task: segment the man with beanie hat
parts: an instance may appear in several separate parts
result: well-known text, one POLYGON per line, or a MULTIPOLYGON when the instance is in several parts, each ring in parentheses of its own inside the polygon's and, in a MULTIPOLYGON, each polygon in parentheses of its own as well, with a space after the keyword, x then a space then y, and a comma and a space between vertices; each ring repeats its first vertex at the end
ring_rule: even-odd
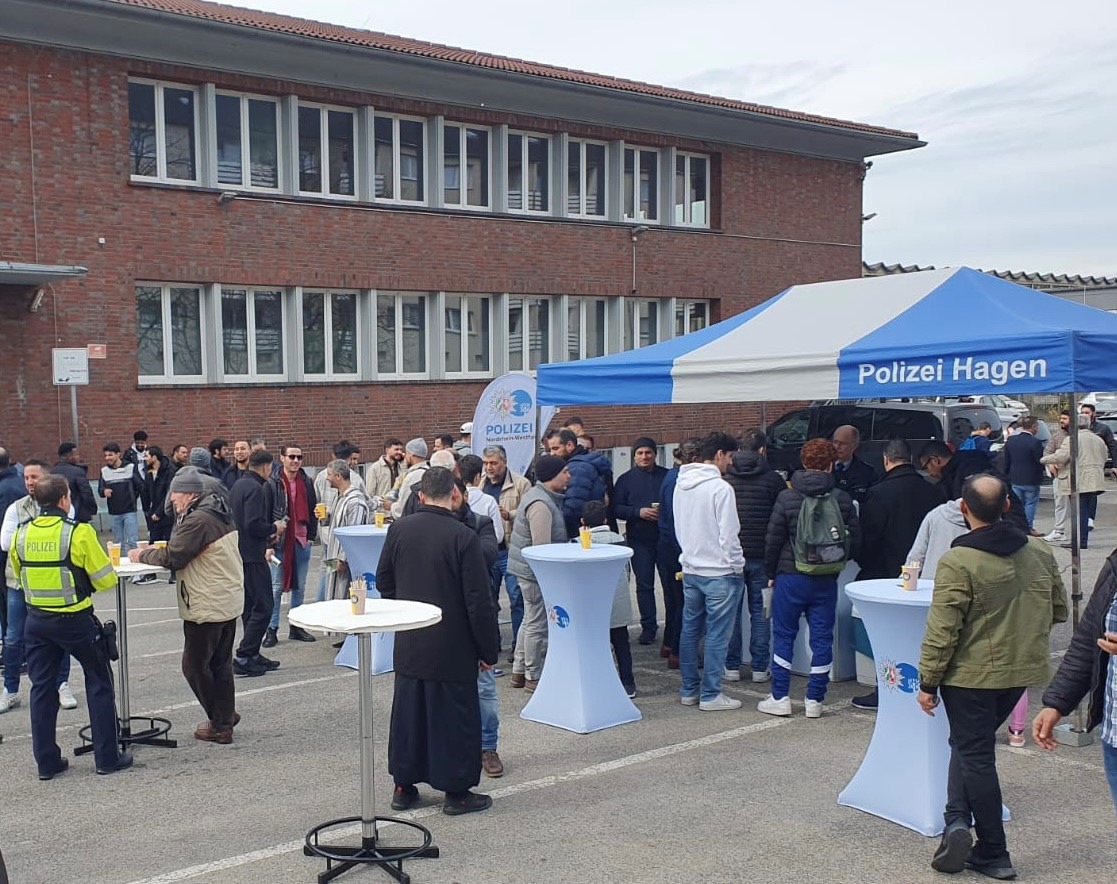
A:
POLYGON ((509 543, 509 571, 517 577, 524 604, 524 616, 516 640, 511 687, 534 691, 541 676, 547 649, 547 615, 539 584, 530 565, 523 557, 522 550, 530 546, 552 543, 564 543, 568 540, 563 511, 564 492, 571 477, 563 457, 545 454, 536 461, 535 474, 538 483, 523 496, 516 514, 509 543))
POLYGON ((212 464, 213 460, 208 450, 203 447, 192 447, 189 453, 189 457, 188 461, 189 465, 194 466, 203 471, 212 475, 212 464))
POLYGON ((404 463, 407 470, 401 482, 397 500, 392 504, 391 513, 394 519, 400 519, 405 513, 404 508, 410 495, 416 491, 423 475, 431 465, 427 462, 428 448, 424 438, 413 438, 405 444, 404 463))
POLYGON ((616 519, 625 521, 627 544, 633 549, 632 568, 636 580, 638 605, 641 624, 640 644, 647 645, 655 641, 657 633, 657 614, 654 590, 658 542, 659 494, 667 470, 656 463, 657 443, 649 437, 639 437, 632 445, 632 468, 617 479, 613 497, 613 513, 616 519))
POLYGON ((178 520, 166 547, 131 551, 128 559, 170 569, 178 574, 176 593, 184 634, 182 672, 208 717, 194 731, 197 740, 225 744, 233 742, 233 728, 239 719, 235 707, 232 661, 237 620, 244 605, 243 568, 238 546, 238 533, 231 513, 216 489, 207 492, 207 482, 225 488, 217 479, 185 467, 172 478, 169 495, 178 520))

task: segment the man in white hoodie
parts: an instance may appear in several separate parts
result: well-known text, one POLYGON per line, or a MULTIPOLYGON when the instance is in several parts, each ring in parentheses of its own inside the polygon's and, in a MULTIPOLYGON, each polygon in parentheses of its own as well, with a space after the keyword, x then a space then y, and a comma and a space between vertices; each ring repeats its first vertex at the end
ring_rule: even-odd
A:
POLYGON ((722 694, 722 680, 732 622, 742 594, 745 562, 739 539, 740 527, 733 489, 723 478, 739 443, 726 433, 715 432, 704 438, 700 444, 699 463, 681 465, 673 498, 675 532, 681 549, 684 601, 679 652, 681 683, 680 702, 688 706, 698 705, 701 711, 718 711, 740 708, 741 702, 722 694), (699 638, 705 634, 704 668, 700 690, 697 654, 699 638))

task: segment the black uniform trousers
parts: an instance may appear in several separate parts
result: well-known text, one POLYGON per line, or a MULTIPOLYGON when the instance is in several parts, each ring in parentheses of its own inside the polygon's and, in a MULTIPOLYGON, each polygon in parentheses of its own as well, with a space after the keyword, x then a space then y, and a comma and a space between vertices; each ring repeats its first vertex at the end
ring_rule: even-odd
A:
POLYGON ((239 658, 251 658, 260 655, 261 644, 273 612, 274 600, 269 565, 264 562, 244 562, 243 566, 244 584, 244 606, 242 614, 243 633, 235 655, 239 658))
POLYGON ((96 767, 111 768, 117 763, 119 756, 119 735, 112 676, 106 647, 91 608, 75 613, 50 613, 29 605, 24 634, 24 644, 30 682, 30 709, 33 749, 39 773, 45 776, 57 772, 63 759, 56 741, 56 729, 59 701, 57 689, 59 668, 66 654, 73 656, 83 669, 96 767))

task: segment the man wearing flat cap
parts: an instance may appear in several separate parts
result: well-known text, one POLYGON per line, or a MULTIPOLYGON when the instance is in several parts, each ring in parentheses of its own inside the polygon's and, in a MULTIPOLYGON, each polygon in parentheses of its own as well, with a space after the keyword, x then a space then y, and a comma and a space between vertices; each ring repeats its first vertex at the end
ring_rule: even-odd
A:
POLYGON ((166 547, 129 551, 129 560, 163 567, 177 573, 176 595, 184 633, 182 672, 208 718, 195 728, 197 740, 225 744, 233 742, 233 728, 239 719, 234 704, 233 649, 237 620, 244 606, 243 568, 238 546, 238 535, 232 514, 217 489, 207 490, 207 483, 216 480, 186 466, 173 477, 168 494, 176 515, 176 524, 166 547))
POLYGON ((529 693, 534 691, 541 676, 547 649, 547 614, 538 581, 521 552, 527 547, 552 543, 566 543, 568 538, 563 513, 563 498, 571 476, 562 457, 546 454, 536 461, 535 470, 537 484, 523 495, 514 521, 509 546, 508 570, 517 577, 524 603, 524 616, 516 639, 511 686, 525 688, 529 693))

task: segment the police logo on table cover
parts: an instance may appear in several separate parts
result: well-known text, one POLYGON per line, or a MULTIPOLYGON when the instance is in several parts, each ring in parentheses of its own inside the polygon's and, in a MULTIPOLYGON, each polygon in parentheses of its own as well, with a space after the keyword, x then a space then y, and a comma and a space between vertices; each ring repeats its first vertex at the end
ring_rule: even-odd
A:
POLYGON ((571 619, 569 614, 563 607, 555 605, 549 609, 549 618, 558 628, 563 629, 567 628, 570 624, 571 619))

